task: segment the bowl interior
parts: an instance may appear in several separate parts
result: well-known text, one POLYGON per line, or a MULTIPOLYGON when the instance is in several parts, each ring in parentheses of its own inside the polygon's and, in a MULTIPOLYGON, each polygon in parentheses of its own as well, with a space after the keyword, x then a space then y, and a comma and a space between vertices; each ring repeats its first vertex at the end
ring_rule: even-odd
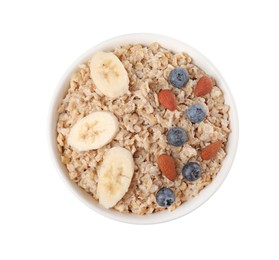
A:
POLYGON ((204 203, 218 188, 222 184, 230 169, 234 159, 237 148, 238 140, 238 120, 237 113, 234 101, 230 91, 226 83, 220 73, 210 61, 200 53, 188 45, 184 43, 171 38, 160 35, 148 34, 132 34, 117 37, 106 41, 92 48, 85 53, 73 63, 63 76, 58 85, 51 105, 50 120, 50 145, 52 156, 60 174, 65 183, 76 196, 92 209, 105 216, 123 222, 138 224, 150 224, 159 223, 175 219, 184 215, 190 212, 204 203), (115 47, 127 44, 135 44, 139 43, 145 45, 151 44, 153 42, 157 42, 164 47, 175 52, 187 52, 193 58, 193 62, 207 73, 215 78, 218 84, 223 91, 225 96, 225 101, 230 107, 230 127, 232 131, 227 144, 227 155, 219 172, 212 182, 200 192, 198 196, 184 203, 172 212, 165 211, 145 216, 140 216, 133 214, 128 214, 120 213, 114 210, 108 210, 99 205, 92 197, 68 178, 67 169, 61 162, 56 143, 56 124, 58 117, 57 110, 68 88, 71 75, 77 70, 78 65, 90 59, 93 53, 97 51, 112 51, 115 47))

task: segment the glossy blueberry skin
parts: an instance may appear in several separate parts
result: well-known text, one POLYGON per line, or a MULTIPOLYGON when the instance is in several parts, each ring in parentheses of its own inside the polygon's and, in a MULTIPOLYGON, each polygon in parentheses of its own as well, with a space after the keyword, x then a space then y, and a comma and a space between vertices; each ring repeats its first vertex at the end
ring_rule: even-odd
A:
POLYGON ((206 111, 202 105, 200 104, 194 104, 190 106, 186 112, 186 115, 189 120, 193 123, 198 123, 202 121, 203 121, 206 116, 206 111))
POLYGON ((189 163, 185 164, 182 170, 182 174, 184 178, 191 182, 193 182, 200 178, 201 174, 201 168, 199 164, 195 162, 187 162, 189 163))
POLYGON ((186 131, 182 128, 178 127, 174 127, 169 130, 167 134, 167 140, 170 145, 177 146, 181 146, 187 141, 188 137, 186 131))
POLYGON ((159 206, 163 207, 167 207, 171 205, 175 200, 175 195, 173 191, 170 188, 164 187, 157 192, 156 197, 156 201, 159 206))
POLYGON ((186 69, 182 68, 174 68, 170 73, 169 77, 169 81, 171 84, 173 86, 180 89, 186 85, 189 80, 189 75, 186 69))

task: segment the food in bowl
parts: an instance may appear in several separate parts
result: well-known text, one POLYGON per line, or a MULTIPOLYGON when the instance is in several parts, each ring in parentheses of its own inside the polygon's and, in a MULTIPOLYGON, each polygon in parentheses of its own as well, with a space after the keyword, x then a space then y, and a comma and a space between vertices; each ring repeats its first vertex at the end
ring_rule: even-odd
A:
POLYGON ((143 215, 165 210, 172 211, 195 196, 205 187, 210 184, 221 168, 226 154, 226 146, 230 132, 229 107, 225 102, 223 92, 213 78, 194 64, 188 53, 174 53, 162 47, 157 42, 146 46, 139 44, 116 47, 112 52, 95 52, 87 63, 81 64, 71 78, 68 90, 58 110, 57 135, 57 146, 63 163, 66 167, 70 179, 75 182, 103 206, 121 212, 143 215))

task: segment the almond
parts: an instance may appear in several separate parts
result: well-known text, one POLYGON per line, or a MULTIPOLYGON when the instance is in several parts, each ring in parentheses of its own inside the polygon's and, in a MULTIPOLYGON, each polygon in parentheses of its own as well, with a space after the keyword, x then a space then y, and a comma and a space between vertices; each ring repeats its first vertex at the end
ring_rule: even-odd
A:
POLYGON ((174 111, 176 108, 176 99, 172 91, 170 90, 161 90, 158 95, 158 99, 160 104, 166 108, 171 111, 174 111))
POLYGON ((171 181, 174 181, 177 175, 175 167, 175 163, 173 158, 170 156, 166 154, 163 154, 159 156, 157 161, 158 163, 159 168, 164 176, 171 181))
POLYGON ((194 91, 194 95, 198 97, 203 96, 211 92, 213 86, 213 82, 211 78, 208 76, 202 76, 198 81, 194 91))
POLYGON ((201 152, 200 155, 203 160, 209 160, 213 158, 213 157, 217 155, 217 154, 220 150, 222 145, 222 142, 221 141, 217 141, 213 143, 204 148, 201 152))

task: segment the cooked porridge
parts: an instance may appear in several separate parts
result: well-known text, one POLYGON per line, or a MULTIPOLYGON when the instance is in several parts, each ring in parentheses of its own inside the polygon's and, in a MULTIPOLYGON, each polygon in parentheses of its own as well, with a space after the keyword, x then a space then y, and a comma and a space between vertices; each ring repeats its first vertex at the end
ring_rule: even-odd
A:
POLYGON ((81 64, 71 78, 68 90, 58 110, 57 135, 57 145, 62 163, 66 166, 70 179, 87 192, 104 207, 114 209, 120 212, 144 215, 166 210, 172 211, 180 205, 195 196, 214 179, 221 167, 226 154, 226 145, 230 131, 229 120, 229 106, 225 104, 224 95, 213 78, 195 65, 188 53, 174 53, 162 47, 156 42, 147 47, 139 44, 118 47, 111 53, 98 52, 88 62, 81 64))

